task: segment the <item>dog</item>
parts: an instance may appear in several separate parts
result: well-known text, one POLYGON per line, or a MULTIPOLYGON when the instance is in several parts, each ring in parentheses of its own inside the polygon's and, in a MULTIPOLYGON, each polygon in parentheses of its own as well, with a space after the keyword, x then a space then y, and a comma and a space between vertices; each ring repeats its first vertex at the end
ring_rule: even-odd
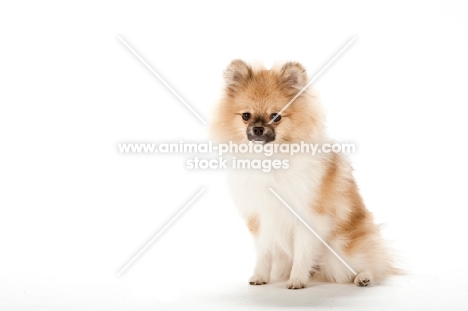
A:
MULTIPOLYGON (((232 197, 254 239, 257 259, 253 274, 249 280, 250 285, 268 284, 271 280, 285 280, 287 289, 302 289, 311 280, 324 282, 353 283, 360 287, 380 282, 396 271, 390 253, 381 237, 380 228, 374 222, 372 214, 367 210, 360 195, 347 158, 341 153, 328 152, 314 154, 281 154, 276 156, 289 162, 288 168, 267 172, 251 169, 230 169, 228 183, 232 197), (271 187, 351 268, 346 267, 271 191, 271 187)), ((225 85, 222 96, 217 105, 211 125, 211 133, 218 142, 273 144, 290 144, 304 142, 321 145, 332 142, 326 135, 324 113, 313 90, 307 90, 298 95, 309 81, 305 68, 300 63, 290 62, 267 69, 249 64, 241 60, 233 60, 224 72, 225 85), (280 114, 282 108, 296 96, 295 100, 280 114)), ((247 157, 267 158, 260 154, 247 157)))

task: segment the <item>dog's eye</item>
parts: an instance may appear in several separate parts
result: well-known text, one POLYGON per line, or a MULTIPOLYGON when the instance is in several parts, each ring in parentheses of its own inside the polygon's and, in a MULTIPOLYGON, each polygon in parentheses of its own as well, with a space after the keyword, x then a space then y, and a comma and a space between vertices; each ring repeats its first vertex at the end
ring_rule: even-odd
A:
POLYGON ((280 115, 276 113, 272 113, 270 116, 271 120, 273 120, 274 123, 276 123, 280 122, 281 118, 281 115, 280 115))
POLYGON ((242 117, 244 121, 247 121, 251 118, 251 114, 247 112, 245 113, 244 114, 243 112, 242 117))

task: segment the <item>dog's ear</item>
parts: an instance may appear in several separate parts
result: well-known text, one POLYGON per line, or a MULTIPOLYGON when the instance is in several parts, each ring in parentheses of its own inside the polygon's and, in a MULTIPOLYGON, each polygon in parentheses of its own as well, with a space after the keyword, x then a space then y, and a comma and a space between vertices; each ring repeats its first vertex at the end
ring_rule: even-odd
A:
POLYGON ((304 67, 300 63, 296 62, 288 62, 281 67, 279 74, 281 84, 287 88, 301 89, 305 87, 308 83, 308 79, 306 71, 304 67))
POLYGON ((240 86, 245 85, 252 76, 252 67, 247 64, 243 61, 238 59, 231 62, 227 68, 224 73, 224 78, 228 89, 234 91, 240 86))

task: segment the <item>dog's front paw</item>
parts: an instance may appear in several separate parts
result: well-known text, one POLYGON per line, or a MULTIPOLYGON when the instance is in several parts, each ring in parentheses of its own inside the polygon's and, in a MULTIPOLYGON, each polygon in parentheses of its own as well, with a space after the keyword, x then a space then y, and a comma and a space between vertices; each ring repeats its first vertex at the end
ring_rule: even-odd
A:
POLYGON ((307 287, 307 282, 302 280, 296 279, 291 279, 286 283, 286 287, 289 289, 301 289, 307 287))
POLYGON ((256 275, 253 275, 249 280, 249 284, 252 285, 263 285, 268 283, 270 281, 267 278, 256 275))

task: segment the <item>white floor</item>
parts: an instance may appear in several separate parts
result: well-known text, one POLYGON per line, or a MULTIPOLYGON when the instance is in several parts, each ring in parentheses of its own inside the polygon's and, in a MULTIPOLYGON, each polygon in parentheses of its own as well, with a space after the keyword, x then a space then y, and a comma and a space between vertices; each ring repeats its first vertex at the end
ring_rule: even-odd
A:
POLYGON ((434 277, 418 275, 396 276, 379 286, 360 288, 350 285, 327 284, 311 283, 308 288, 301 290, 287 290, 282 282, 261 286, 251 286, 244 282, 220 282, 214 281, 208 286, 206 282, 199 287, 193 282, 173 287, 166 287, 164 283, 150 285, 146 287, 141 284, 131 287, 127 284, 107 286, 103 283, 57 284, 21 284, 21 282, 7 284, 2 281, 0 306, 0 310, 269 310, 273 309, 282 310, 322 309, 349 310, 468 310, 468 286, 464 280, 446 277, 434 277))

